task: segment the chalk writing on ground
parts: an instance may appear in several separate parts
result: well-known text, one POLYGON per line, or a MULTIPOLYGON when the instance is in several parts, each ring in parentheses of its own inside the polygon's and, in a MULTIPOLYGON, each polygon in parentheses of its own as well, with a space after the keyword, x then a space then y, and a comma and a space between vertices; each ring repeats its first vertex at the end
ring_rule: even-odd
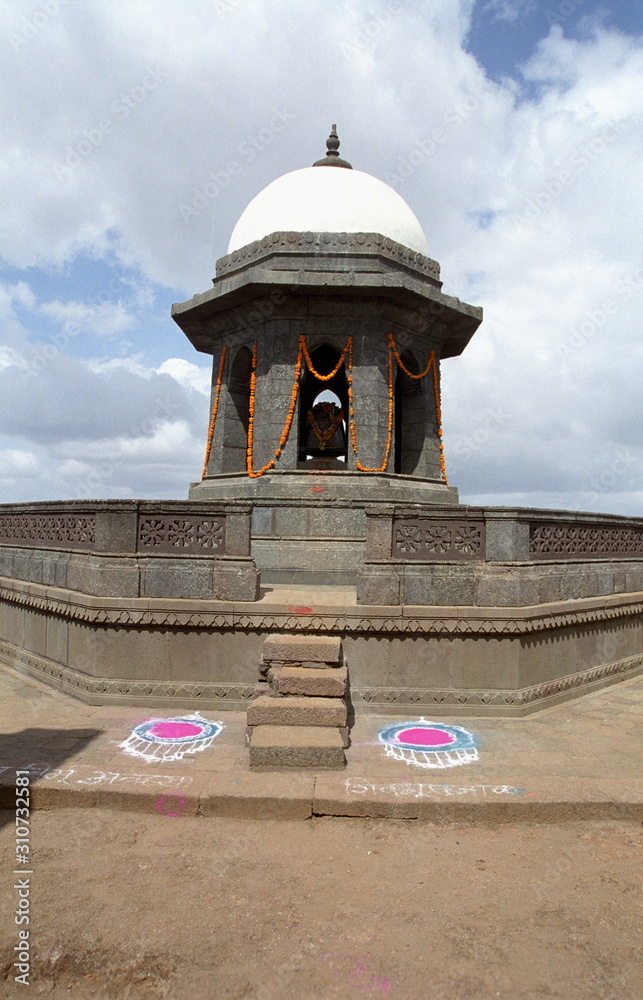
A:
POLYGON ((394 795, 399 798, 419 799, 424 798, 441 798, 465 795, 471 795, 484 798, 496 795, 524 795, 526 790, 508 785, 476 784, 452 785, 441 783, 416 783, 407 781, 383 783, 373 782, 367 779, 355 778, 346 778, 345 783, 346 792, 355 795, 380 794, 394 795))
POLYGON ((191 784, 194 779, 190 776, 165 775, 152 773, 142 774, 129 774, 98 769, 92 767, 88 765, 76 765, 70 768, 54 768, 48 764, 39 763, 31 765, 23 765, 24 769, 30 771, 32 781, 41 778, 54 784, 70 787, 77 785, 83 786, 114 785, 120 783, 132 783, 147 787, 154 787, 165 788, 191 784))

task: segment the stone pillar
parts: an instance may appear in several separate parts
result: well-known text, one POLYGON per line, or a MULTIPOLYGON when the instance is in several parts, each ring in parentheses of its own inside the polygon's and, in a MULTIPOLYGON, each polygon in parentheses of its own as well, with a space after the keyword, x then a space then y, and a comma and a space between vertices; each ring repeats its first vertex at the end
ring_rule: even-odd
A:
MULTIPOLYGON (((353 451, 352 444, 349 440, 348 455, 348 469, 357 470, 357 461, 367 469, 380 469, 385 458, 388 426, 388 345, 386 339, 376 325, 368 324, 362 333, 354 337, 353 350, 352 388, 357 457, 353 451)), ((393 448, 392 444, 387 468, 381 471, 393 472, 393 448)))
MULTIPOLYGON (((297 337, 294 330, 289 334, 292 325, 286 321, 275 321, 267 324, 257 342, 257 362, 253 452, 254 470, 257 471, 273 459, 283 433, 288 415, 292 394, 297 353, 297 337)), ((283 472, 297 469, 297 412, 294 413, 288 441, 283 448, 276 467, 283 472)))

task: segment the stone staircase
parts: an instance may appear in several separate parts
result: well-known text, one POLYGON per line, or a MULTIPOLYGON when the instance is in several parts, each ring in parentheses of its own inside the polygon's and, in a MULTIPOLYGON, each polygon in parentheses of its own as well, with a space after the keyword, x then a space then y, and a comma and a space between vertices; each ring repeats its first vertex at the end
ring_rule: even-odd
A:
POLYGON ((247 720, 251 768, 341 768, 346 764, 344 749, 348 744, 350 698, 347 666, 339 637, 283 634, 269 637, 264 641, 260 671, 261 680, 256 686, 256 695, 248 707, 247 720))

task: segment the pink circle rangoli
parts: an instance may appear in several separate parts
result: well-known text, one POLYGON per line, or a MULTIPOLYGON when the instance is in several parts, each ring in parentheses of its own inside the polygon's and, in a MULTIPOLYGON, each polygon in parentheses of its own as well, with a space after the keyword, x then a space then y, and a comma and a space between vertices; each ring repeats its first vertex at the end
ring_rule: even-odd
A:
POLYGON ((456 742, 456 735, 441 729, 422 727, 424 728, 413 728, 405 729, 397 733, 395 739, 400 743, 412 744, 429 747, 441 746, 450 744, 456 742))
POLYGON ((378 735, 378 740, 383 744, 387 755, 406 763, 428 768, 443 768, 472 763, 478 760, 475 737, 471 733, 459 726, 428 721, 422 719, 412 722, 394 723, 385 727, 378 735))
POLYGON ((158 722, 153 727, 148 730, 148 739, 150 736, 159 740, 191 737, 198 738, 203 732, 205 727, 198 724, 183 722, 167 721, 169 722, 158 722))

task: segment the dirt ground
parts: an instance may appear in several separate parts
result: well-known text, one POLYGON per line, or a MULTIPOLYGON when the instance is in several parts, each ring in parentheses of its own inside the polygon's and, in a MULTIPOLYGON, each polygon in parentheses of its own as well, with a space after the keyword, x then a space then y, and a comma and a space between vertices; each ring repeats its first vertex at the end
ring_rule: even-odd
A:
POLYGON ((5 998, 36 996, 68 997, 72 1000, 160 998, 164 1000, 297 1000, 388 996, 393 1000, 564 998, 568 1000, 632 1000, 643 995, 639 876, 642 830, 628 822, 490 826, 436 825, 415 821, 320 819, 305 822, 192 819, 92 809, 63 809, 34 814, 31 916, 32 975, 29 987, 13 983, 13 946, 16 942, 13 816, 0 832, 3 889, 0 899, 0 997, 5 998))

